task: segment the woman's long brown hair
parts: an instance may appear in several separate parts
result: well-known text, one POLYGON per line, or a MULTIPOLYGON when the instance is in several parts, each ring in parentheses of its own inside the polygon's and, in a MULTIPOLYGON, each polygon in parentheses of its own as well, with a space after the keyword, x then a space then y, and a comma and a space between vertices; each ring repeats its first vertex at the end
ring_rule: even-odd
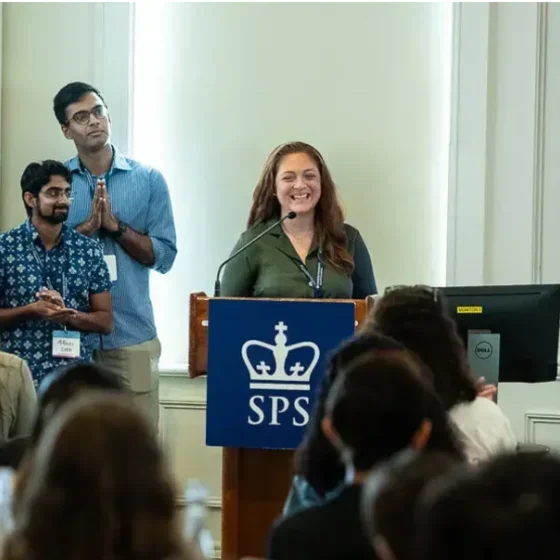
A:
POLYGON ((5 543, 3 560, 53 560, 68 559, 93 560, 189 560, 191 556, 181 538, 174 488, 163 457, 148 421, 125 397, 93 393, 70 402, 55 415, 46 428, 28 466, 29 470, 15 506, 15 529, 5 543))
POLYGON ((321 195, 315 211, 316 240, 323 251, 325 261, 334 268, 349 275, 353 271, 354 263, 352 256, 347 252, 347 238, 344 226, 344 214, 336 192, 336 187, 328 168, 320 152, 310 145, 302 142, 291 142, 279 146, 273 150, 267 159, 253 193, 253 203, 246 226, 250 228, 259 223, 275 218, 280 218, 280 205, 275 194, 275 183, 279 165, 282 159, 289 154, 304 153, 314 160, 319 170, 321 182, 321 195))

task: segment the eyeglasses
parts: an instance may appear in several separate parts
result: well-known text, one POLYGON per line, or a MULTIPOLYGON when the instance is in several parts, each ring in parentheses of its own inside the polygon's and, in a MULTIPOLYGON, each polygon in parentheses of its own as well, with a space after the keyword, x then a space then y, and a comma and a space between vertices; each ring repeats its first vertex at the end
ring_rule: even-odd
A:
POLYGON ((438 288, 436 288, 426 285, 420 285, 396 285, 390 286, 386 288, 384 294, 387 294, 393 291, 404 289, 410 289, 421 290, 427 294, 433 299, 434 303, 438 303, 440 296, 438 288))
POLYGON ((44 191, 40 191, 40 193, 50 200, 54 201, 60 199, 61 197, 65 198, 69 201, 72 201, 73 197, 71 195, 71 189, 65 189, 52 187, 44 191))
POLYGON ((100 120, 106 118, 108 114, 107 109, 104 105, 98 105, 89 110, 84 110, 76 112, 69 120, 74 120, 78 125, 83 125, 88 124, 90 120, 90 116, 93 114, 96 119, 100 120))

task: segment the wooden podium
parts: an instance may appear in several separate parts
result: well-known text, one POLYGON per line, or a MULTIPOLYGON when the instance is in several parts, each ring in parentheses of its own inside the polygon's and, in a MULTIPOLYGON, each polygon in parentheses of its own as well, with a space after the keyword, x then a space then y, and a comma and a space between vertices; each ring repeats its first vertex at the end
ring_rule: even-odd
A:
MULTIPOLYGON (((293 451, 280 450, 231 448, 225 447, 223 451, 222 480, 222 536, 221 551, 223 560, 238 560, 245 556, 265 558, 268 537, 273 521, 280 515, 289 491, 293 474, 292 462, 293 458, 293 451)), ((207 373, 208 346, 208 321, 209 297, 202 293, 195 293, 190 295, 189 340, 189 377, 194 378, 207 373)), ((363 300, 351 300, 355 305, 356 328, 362 323, 372 300, 370 298, 363 300)), ((328 301, 348 302, 350 300, 298 300, 296 301, 313 301, 318 303, 328 301)))

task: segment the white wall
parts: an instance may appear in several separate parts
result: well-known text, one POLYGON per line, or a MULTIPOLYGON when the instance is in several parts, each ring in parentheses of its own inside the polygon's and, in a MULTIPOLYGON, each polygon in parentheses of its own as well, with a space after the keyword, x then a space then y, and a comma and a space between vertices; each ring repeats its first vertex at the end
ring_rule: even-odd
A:
POLYGON ((64 139, 53 113, 52 104, 54 96, 61 87, 71 81, 84 81, 98 85, 107 96, 115 124, 113 137, 126 149, 128 107, 124 107, 128 93, 128 81, 126 59, 129 21, 124 17, 130 8, 126 4, 80 3, 3 3, 2 72, 2 140, 1 159, 2 163, 0 193, 0 228, 4 230, 17 225, 25 216, 19 183, 24 168, 31 161, 51 158, 64 160, 76 153, 72 143, 64 139), (104 55, 109 39, 112 47, 120 47, 117 38, 124 42, 124 54, 104 55))
POLYGON ((3 229, 7 229, 19 223, 25 216, 19 185, 21 175, 26 165, 33 160, 52 158, 64 159, 73 153, 73 146, 64 139, 58 128, 52 109, 52 100, 58 89, 67 82, 77 79, 91 82, 94 72, 95 26, 92 25, 94 4, 3 3, 2 79, 2 168, 0 194, 0 224, 3 229))
MULTIPOLYGON (((559 240, 560 190, 560 168, 558 155, 560 148, 560 78, 557 71, 560 63, 560 5, 528 3, 460 4, 458 23, 459 37, 455 112, 459 117, 453 134, 451 190, 448 281, 455 285, 549 282, 560 282, 559 240)), ((519 440, 548 443, 560 448, 560 382, 533 385, 505 384, 500 386, 499 403, 512 421, 519 440)))
POLYGON ((164 278, 154 277, 153 293, 163 345, 163 365, 185 368, 188 327, 188 293, 201 290, 211 292, 218 264, 227 256, 245 225, 253 188, 268 151, 280 143, 296 138, 312 143, 323 152, 335 178, 350 222, 361 230, 371 252, 379 284, 414 282, 440 283, 444 281, 448 106, 451 7, 445 4, 265 4, 177 3, 155 5, 137 4, 138 29, 136 84, 134 154, 162 169, 169 182, 177 219, 179 252, 174 270, 164 278), (142 36, 150 36, 145 49, 140 43, 142 36))

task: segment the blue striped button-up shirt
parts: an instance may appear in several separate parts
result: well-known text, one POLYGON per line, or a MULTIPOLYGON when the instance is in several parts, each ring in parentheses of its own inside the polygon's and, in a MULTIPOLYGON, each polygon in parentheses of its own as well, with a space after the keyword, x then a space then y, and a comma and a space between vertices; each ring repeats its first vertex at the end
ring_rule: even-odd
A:
MULTIPOLYGON (((112 210, 116 217, 138 232, 149 236, 152 242, 155 258, 154 269, 163 274, 171 269, 177 253, 175 228, 170 197, 166 182, 161 173, 122 155, 113 146, 114 154, 112 166, 104 176, 112 210)), ((157 337, 152 305, 149 292, 149 279, 150 269, 133 258, 118 243, 101 230, 94 235, 102 243, 104 255, 116 255, 117 269, 117 279, 111 290, 114 320, 114 329, 112 333, 101 337, 101 349, 115 349, 142 343, 157 337)), ((90 211, 97 180, 81 163, 76 157, 65 163, 72 174, 72 202, 67 222, 72 228, 87 220, 90 211)))

